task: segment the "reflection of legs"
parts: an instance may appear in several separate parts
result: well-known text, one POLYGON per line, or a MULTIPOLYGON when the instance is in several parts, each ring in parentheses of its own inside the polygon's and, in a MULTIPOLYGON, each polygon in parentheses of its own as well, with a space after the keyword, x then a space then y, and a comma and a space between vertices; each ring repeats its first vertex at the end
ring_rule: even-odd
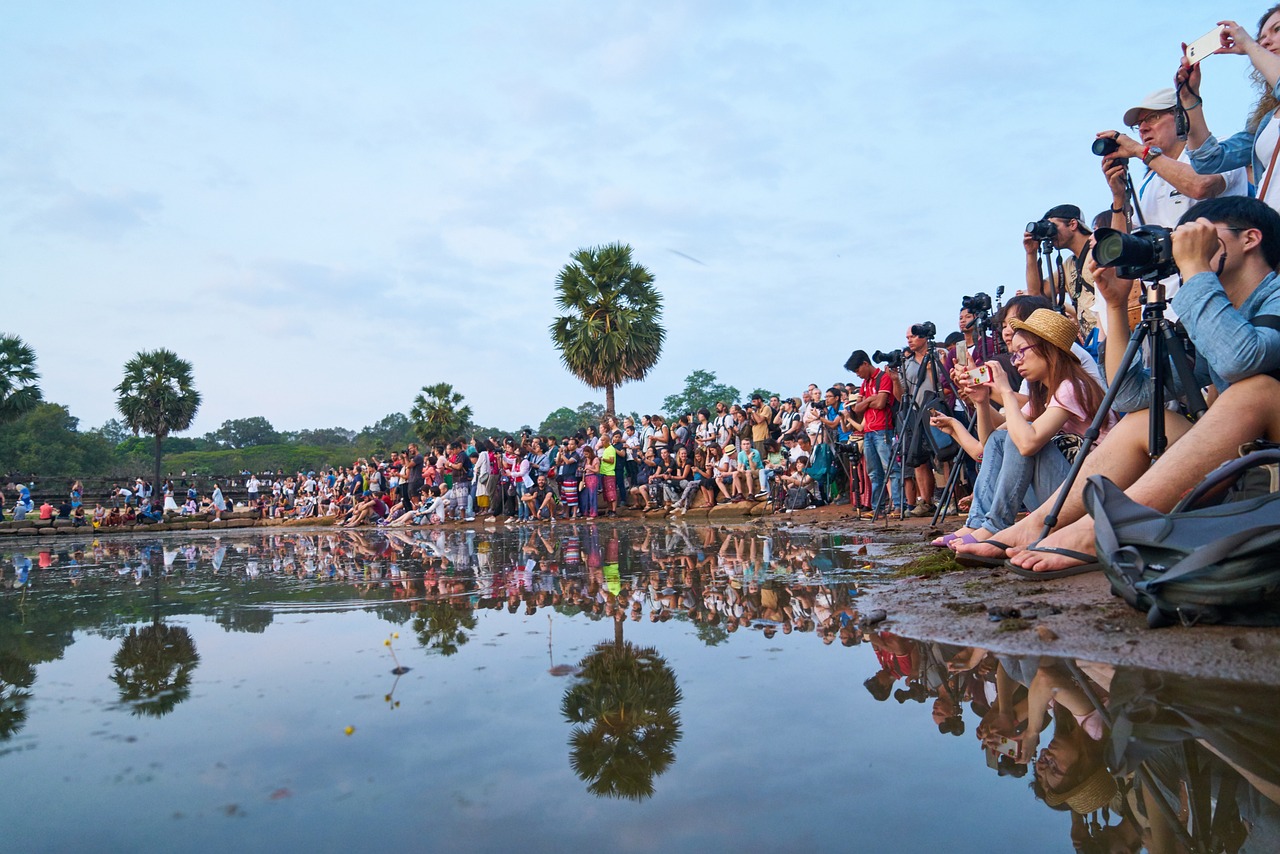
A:
MULTIPOLYGON (((1191 441, 1172 444, 1175 438, 1185 434, 1190 427, 1180 427, 1177 435, 1169 433, 1170 446, 1157 462, 1128 485, 1125 493, 1136 502, 1167 513, 1181 497, 1220 464, 1237 456, 1239 445, 1257 438, 1280 439, 1280 383, 1267 376, 1256 376, 1234 384, 1222 393, 1196 426, 1191 441)), ((1085 515, 1045 538, 1043 545, 1092 553, 1094 546, 1093 520, 1085 515)), ((1014 559, 1018 565, 1044 571, 1066 567, 1079 562, 1057 555, 1023 551, 1014 559)), ((1121 486, 1127 486, 1103 468, 1101 472, 1121 486)), ((1145 452, 1146 438, 1144 433, 1140 447, 1145 452)), ((1081 489, 1085 479, 1083 475, 1077 480, 1081 489)), ((1073 488, 1073 499, 1079 490, 1073 488)))

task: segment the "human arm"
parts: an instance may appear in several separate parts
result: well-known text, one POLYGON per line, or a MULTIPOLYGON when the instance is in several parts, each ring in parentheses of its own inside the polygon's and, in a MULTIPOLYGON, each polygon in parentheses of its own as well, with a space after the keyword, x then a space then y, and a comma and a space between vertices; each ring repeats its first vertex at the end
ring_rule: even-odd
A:
MULTIPOLYGON (((1039 452, 1057 433, 1066 422, 1072 413, 1060 406, 1054 405, 1056 401, 1052 400, 1043 413, 1033 421, 1029 421, 1018 406, 1007 406, 1004 410, 1006 428, 1012 441, 1020 454, 1025 457, 1030 457, 1039 452)), ((1007 375, 998 363, 993 363, 991 367, 993 375, 992 384, 1004 394, 1012 394, 1007 375)))
MULTIPOLYGON (((1185 163, 1171 156, 1162 154, 1150 158, 1146 165, 1182 195, 1198 200, 1216 197, 1226 189, 1226 180, 1220 173, 1201 174, 1189 163, 1185 163)), ((1103 168, 1112 192, 1112 218, 1113 226, 1127 231, 1124 227, 1113 225, 1117 219, 1125 221, 1123 212, 1117 214, 1115 209, 1124 207, 1126 202, 1126 189, 1124 183, 1125 159, 1141 161, 1148 148, 1140 142, 1118 131, 1109 130, 1096 134, 1100 138, 1112 138, 1118 146, 1118 152, 1103 159, 1103 168)))
POLYGON ((933 410, 930 414, 930 425, 950 435, 970 458, 980 461, 983 451, 983 444, 972 435, 959 420, 933 410))

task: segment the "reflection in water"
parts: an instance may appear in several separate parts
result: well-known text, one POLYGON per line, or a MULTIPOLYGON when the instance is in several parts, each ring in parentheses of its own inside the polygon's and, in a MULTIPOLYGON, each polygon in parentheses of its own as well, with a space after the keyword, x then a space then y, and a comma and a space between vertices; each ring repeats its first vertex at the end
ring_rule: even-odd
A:
POLYGON ((191 675, 200 660, 187 628, 157 622, 139 629, 130 628, 113 659, 114 671, 110 678, 118 688, 121 702, 130 706, 134 715, 163 717, 189 696, 191 675))
POLYGON ((975 648, 916 641, 881 632, 869 636, 880 669, 863 684, 877 700, 933 702, 933 718, 940 731, 956 733, 952 712, 966 702, 981 721, 975 733, 990 766, 1001 776, 1019 777, 1031 770, 1033 794, 1049 808, 1071 814, 1071 843, 1081 851, 1221 852, 1280 851, 1280 688, 1203 680, 1073 660, 999 655, 975 648))
MULTIPOLYGON (((547 672, 573 679, 550 690, 570 724, 570 765, 592 795, 660 804, 655 778, 694 772, 697 762, 674 765, 682 720, 717 714, 683 699, 673 670, 652 646, 623 642, 624 627, 676 656, 660 637, 681 637, 681 673, 748 658, 751 637, 790 656, 796 646, 862 663, 862 651, 840 652, 867 643, 875 654, 875 672, 857 674, 872 698, 930 718, 945 745, 972 751, 978 770, 995 786, 1012 786, 1030 811, 1070 816, 1071 839, 1081 851, 1280 851, 1280 689, 1191 680, 1076 661, 1006 655, 860 630, 856 586, 875 558, 859 555, 863 540, 756 528, 565 525, 555 529, 505 531, 490 535, 458 530, 198 534, 29 544, 5 539, 0 567, 0 740, 11 740, 0 753, 6 763, 38 742, 38 667, 63 658, 74 641, 93 634, 118 643, 113 672, 96 678, 149 726, 191 695, 200 657, 182 619, 236 633, 266 660, 279 653, 278 640, 301 623, 359 609, 412 635, 437 665, 477 673, 515 647, 490 642, 539 611, 547 616, 547 672), (553 614, 558 645, 563 626, 574 645, 608 625, 616 637, 575 664, 555 658, 550 631, 553 614)), ((564 776, 561 721, 551 716, 555 731, 544 738, 564 776)), ((396 684, 390 678, 373 693, 397 709, 396 684)), ((414 697, 395 717, 408 721, 425 712, 414 697)), ((804 711, 793 709, 794 726, 804 726, 804 711)), ((208 702, 225 697, 211 683, 208 702)), ((428 669, 416 665, 405 686, 428 669)), ((55 694, 58 679, 39 682, 55 694)))
POLYGON ((676 708, 682 697, 675 675, 663 657, 650 647, 639 647, 622 640, 600 644, 580 662, 580 679, 565 691, 561 709, 566 721, 575 724, 569 739, 571 766, 580 779, 588 783, 588 791, 599 796, 640 800, 653 796, 655 778, 665 772, 675 760, 675 746, 681 738, 680 721, 676 708))

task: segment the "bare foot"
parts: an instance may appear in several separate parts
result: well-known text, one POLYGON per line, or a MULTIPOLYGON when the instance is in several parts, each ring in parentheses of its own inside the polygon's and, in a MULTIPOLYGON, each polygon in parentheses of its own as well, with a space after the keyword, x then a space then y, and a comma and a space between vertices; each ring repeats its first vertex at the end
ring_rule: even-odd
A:
POLYGON ((1064 554, 1045 551, 1049 549, 1068 550, 1091 556, 1095 553, 1094 535, 1092 519, 1086 516, 1080 520, 1050 534, 1032 548, 1022 547, 1016 550, 1010 549, 1010 562, 1019 567, 1038 572, 1046 572, 1067 569, 1078 566, 1086 562, 1064 554))
POLYGON ((980 542, 969 544, 953 543, 952 547, 958 554, 968 554, 984 557, 999 557, 1016 554, 1023 547, 1033 542, 1039 537, 1041 526, 1037 524, 1028 524, 1028 520, 1025 518, 1010 527, 994 533, 979 529, 974 535, 980 542), (992 539, 1009 547, 1007 551, 997 546, 980 541, 992 539))

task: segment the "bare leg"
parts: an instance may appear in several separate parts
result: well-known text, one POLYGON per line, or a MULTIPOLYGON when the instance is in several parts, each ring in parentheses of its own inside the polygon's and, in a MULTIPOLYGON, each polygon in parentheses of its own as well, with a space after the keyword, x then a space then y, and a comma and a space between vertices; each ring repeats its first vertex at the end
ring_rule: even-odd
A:
MULTIPOLYGON (((1262 437, 1274 441, 1280 438, 1280 382, 1265 376, 1255 376, 1234 384, 1219 396, 1213 406, 1195 427, 1193 440, 1170 446, 1164 455, 1126 490, 1126 494, 1137 502, 1162 512, 1168 512, 1183 495, 1220 464, 1235 457, 1241 444, 1262 437)), ((1083 516, 1044 539, 1043 546, 1068 549, 1092 554, 1094 550, 1094 526, 1091 517, 1083 516)), ((1021 550, 1012 559, 1014 563, 1025 568, 1043 571, 1067 568, 1080 562, 1061 555, 1021 550)))

